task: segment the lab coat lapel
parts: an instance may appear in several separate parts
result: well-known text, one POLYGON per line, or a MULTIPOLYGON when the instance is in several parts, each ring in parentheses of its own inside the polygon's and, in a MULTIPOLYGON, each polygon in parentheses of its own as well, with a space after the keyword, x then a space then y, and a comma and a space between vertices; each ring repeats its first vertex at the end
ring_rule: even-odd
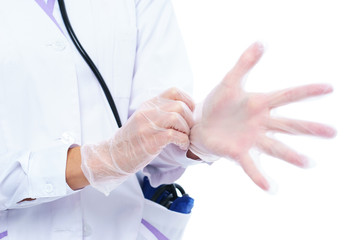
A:
MULTIPOLYGON (((26 39, 27 41, 31 41, 35 44, 39 44, 50 42, 56 39, 64 41, 68 41, 61 29, 54 23, 40 6, 33 0, 21 0, 17 1, 7 1, 3 4, 9 5, 4 9, 10 9, 10 11, 4 12, 11 24, 7 24, 14 29, 13 33, 18 37, 26 39), (14 14, 18 21, 13 21, 10 19, 14 19, 14 14)), ((97 63, 95 36, 95 32, 91 26, 94 26, 92 17, 91 6, 89 5, 87 0, 79 0, 75 1, 65 1, 68 15, 72 26, 76 34, 82 45, 95 63, 97 63)), ((58 24, 63 24, 59 22, 58 24)))
MULTIPOLYGON (((3 47, 0 60, 11 67, 7 69, 4 67, 2 82, 8 85, 9 93, 7 97, 9 101, 13 101, 18 104, 19 108, 17 112, 21 112, 21 118, 14 118, 6 124, 25 127, 24 135, 25 136, 37 136, 38 132, 47 131, 47 138, 50 136, 56 137, 61 135, 66 129, 52 127, 60 118, 62 122, 61 126, 71 126, 77 136, 80 136, 80 124, 79 101, 75 66, 72 53, 69 48, 66 38, 53 22, 35 1, 31 0, 20 0, 18 1, 0 1, 0 28, 3 34, 10 36, 4 40, 7 47, 3 47), (31 128, 25 128, 39 119, 46 119, 42 125, 31 125, 31 128), (28 106, 32 106, 37 109, 35 114, 31 114, 28 106), (16 66, 16 72, 12 67, 16 66), (28 123, 24 123, 25 118, 28 123)), ((17 142, 18 146, 22 146, 22 142, 17 142)), ((24 137, 24 143, 29 140, 24 137)))

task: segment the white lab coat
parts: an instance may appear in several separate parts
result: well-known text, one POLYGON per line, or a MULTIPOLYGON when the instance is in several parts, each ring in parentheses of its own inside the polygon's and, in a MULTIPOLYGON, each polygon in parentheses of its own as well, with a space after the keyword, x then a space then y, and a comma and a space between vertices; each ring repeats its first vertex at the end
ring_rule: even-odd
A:
MULTIPOLYGON (((142 172, 132 176, 107 197, 90 187, 77 191, 72 191, 65 182, 65 168, 68 148, 74 144, 95 143, 112 136, 117 127, 107 102, 95 78, 89 73, 89 84, 78 83, 79 70, 75 63, 80 60, 71 43, 37 4, 34 0, 0 0, 0 233, 6 232, 8 236, 2 239, 34 239, 39 240, 60 239, 64 240, 79 239, 156 239, 141 223, 141 219, 153 216, 164 232, 180 232, 187 219, 183 214, 173 213, 144 200, 138 179, 142 178, 142 172), (176 221, 175 228, 170 227, 172 219, 176 221), (32 201, 18 202, 28 198, 37 199, 32 201)), ((170 87, 177 86, 189 92, 192 86, 191 75, 170 0, 78 0, 66 2, 68 13, 75 31, 82 44, 97 65, 113 95, 123 124, 142 102, 170 87)), ((198 162, 185 158, 185 152, 169 145, 162 154, 143 170, 154 185, 172 182, 181 176, 187 166, 198 162)))

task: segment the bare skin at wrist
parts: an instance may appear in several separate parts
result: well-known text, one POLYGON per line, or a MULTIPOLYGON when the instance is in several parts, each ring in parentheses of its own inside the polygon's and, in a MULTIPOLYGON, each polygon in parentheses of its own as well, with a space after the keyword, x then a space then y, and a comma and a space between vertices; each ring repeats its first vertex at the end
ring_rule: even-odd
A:
POLYGON ((81 156, 80 147, 78 146, 79 147, 75 147, 68 150, 66 169, 66 181, 69 187, 73 190, 78 190, 85 187, 86 186, 90 184, 84 175, 81 169, 81 156))
POLYGON ((200 158, 192 152, 189 150, 188 150, 186 154, 187 157, 194 160, 200 160, 200 158))

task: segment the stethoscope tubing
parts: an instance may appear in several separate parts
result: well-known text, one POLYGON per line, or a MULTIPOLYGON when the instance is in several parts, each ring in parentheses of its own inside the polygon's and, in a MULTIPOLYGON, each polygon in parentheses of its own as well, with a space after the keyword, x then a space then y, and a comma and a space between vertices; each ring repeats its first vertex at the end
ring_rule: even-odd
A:
POLYGON ((58 0, 59 5, 62 18, 64 22, 64 24, 71 39, 75 46, 78 51, 90 68, 94 74, 98 81, 105 95, 110 106, 114 116, 117 124, 120 129, 122 126, 120 118, 114 101, 109 89, 106 84, 100 72, 81 44, 76 35, 72 27, 69 19, 67 13, 65 5, 64 0, 58 0))

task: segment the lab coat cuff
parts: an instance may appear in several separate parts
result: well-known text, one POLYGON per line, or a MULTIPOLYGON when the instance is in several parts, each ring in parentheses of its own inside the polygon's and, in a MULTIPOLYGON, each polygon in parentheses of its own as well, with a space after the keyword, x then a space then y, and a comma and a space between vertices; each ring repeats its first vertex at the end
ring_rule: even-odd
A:
POLYGON ((201 164, 203 161, 195 160, 186 157, 187 151, 184 151, 174 145, 166 146, 166 149, 155 159, 150 164, 146 166, 143 170, 144 175, 148 176, 150 180, 151 185, 155 187, 163 184, 168 184, 173 182, 177 180, 185 172, 186 168, 192 165, 201 164))
POLYGON ((64 142, 61 138, 60 140, 55 141, 52 145, 38 151, 35 151, 30 154, 29 165, 28 180, 29 178, 29 194, 32 198, 53 197, 59 197, 72 193, 71 188, 67 185, 65 173, 66 173, 66 167, 67 155, 68 149, 74 144, 71 142, 64 142))
POLYGON ((215 155, 203 153, 195 147, 196 146, 191 145, 189 150, 194 154, 200 158, 199 160, 200 160, 206 163, 210 163, 209 164, 214 162, 220 159, 220 157, 215 155))
MULTIPOLYGON (((187 156, 187 152, 189 151, 184 151, 179 149, 175 150, 177 151, 181 154, 178 154, 182 157, 176 158, 177 165, 178 163, 181 167, 186 168, 190 166, 200 164, 205 162, 200 158, 201 159, 196 159, 188 158, 187 156)), ((194 154, 196 155, 195 152, 194 154)))

